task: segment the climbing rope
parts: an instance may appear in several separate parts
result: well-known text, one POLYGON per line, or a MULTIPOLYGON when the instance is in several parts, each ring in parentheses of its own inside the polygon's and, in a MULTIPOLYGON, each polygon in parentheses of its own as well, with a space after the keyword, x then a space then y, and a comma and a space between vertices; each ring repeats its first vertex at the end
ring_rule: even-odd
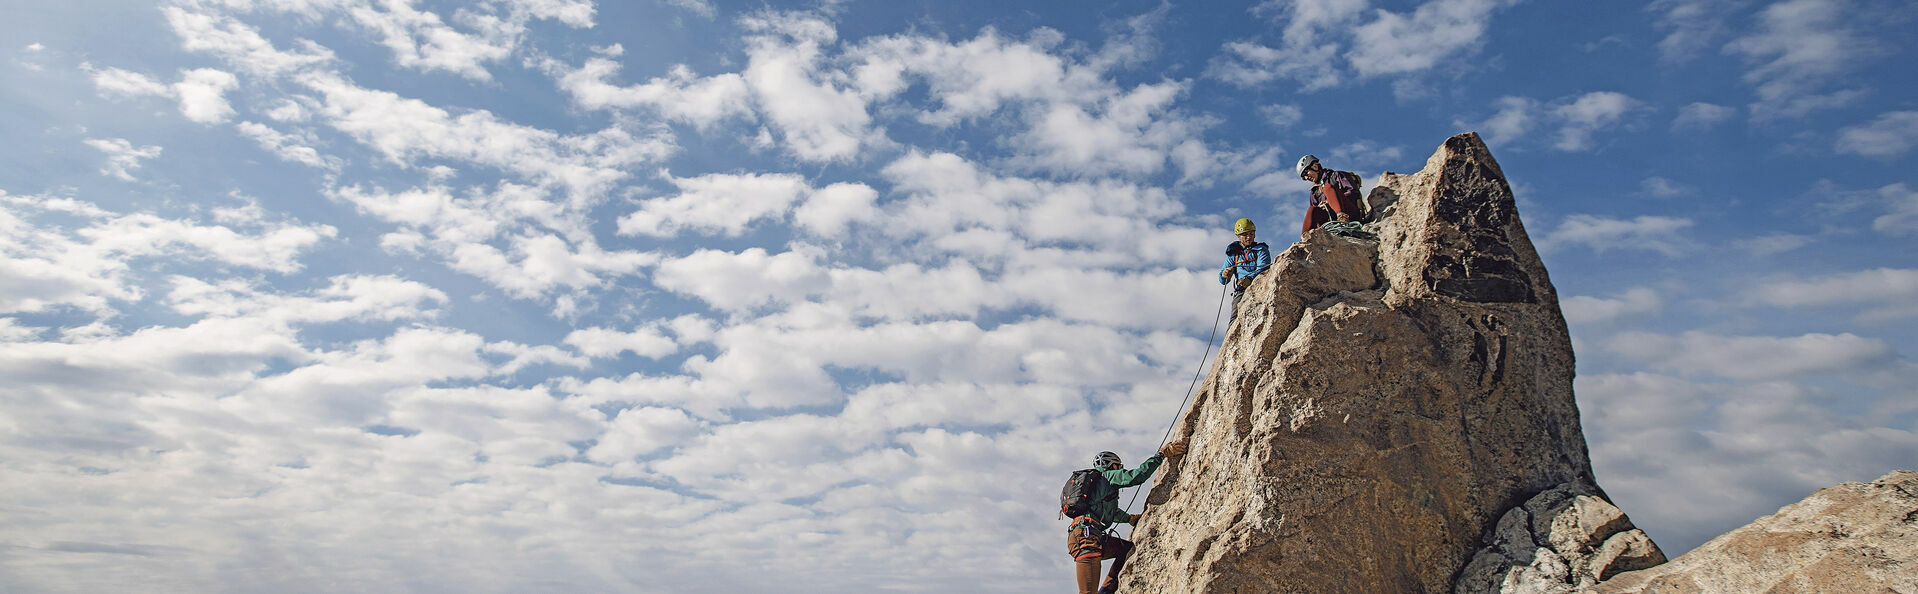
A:
POLYGON ((1323 224, 1321 227, 1328 232, 1333 234, 1351 237, 1363 237, 1364 234, 1361 223, 1354 221, 1335 221, 1323 224))
MULTIPOLYGON (((1192 395, 1197 382, 1203 371, 1219 326, 1219 320, 1222 315, 1226 293, 1232 287, 1229 283, 1222 288, 1220 303, 1215 309, 1215 319, 1198 366, 1178 409, 1178 415, 1174 416, 1160 442, 1154 449, 1155 453, 1167 443, 1170 435, 1177 424, 1179 416, 1183 415, 1187 403, 1192 395)), ((1143 489, 1135 489, 1131 498, 1123 509, 1129 509, 1133 507, 1143 489)), ((1109 535, 1117 526, 1109 526, 1105 532, 1109 535)), ((1135 525, 1131 530, 1137 530, 1135 525)), ((1130 530, 1128 536, 1132 535, 1130 530)))

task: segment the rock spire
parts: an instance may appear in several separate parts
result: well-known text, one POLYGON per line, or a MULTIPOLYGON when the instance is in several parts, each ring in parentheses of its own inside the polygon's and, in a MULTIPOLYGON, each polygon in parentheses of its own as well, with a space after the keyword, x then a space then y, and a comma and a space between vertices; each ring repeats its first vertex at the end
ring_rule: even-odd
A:
POLYGON ((1415 175, 1384 174, 1369 194, 1376 240, 1335 236, 1318 229, 1274 258, 1273 267, 1254 282, 1203 387, 1179 422, 1174 439, 1190 438, 1191 452, 1160 470, 1120 591, 1176 593, 1353 592, 1434 592, 1587 586, 1606 575, 1663 562, 1663 555, 1607 498, 1594 480, 1573 394, 1573 352, 1554 288, 1519 218, 1511 189, 1498 165, 1476 133, 1448 138, 1415 175))

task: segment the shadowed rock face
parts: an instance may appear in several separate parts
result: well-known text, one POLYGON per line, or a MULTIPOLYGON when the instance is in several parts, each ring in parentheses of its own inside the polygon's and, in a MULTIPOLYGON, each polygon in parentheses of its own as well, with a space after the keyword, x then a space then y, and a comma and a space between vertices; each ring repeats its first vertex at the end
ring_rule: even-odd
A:
POLYGON ((1548 490, 1502 515, 1487 545, 1479 551, 1454 582, 1453 591, 1461 594, 1487 592, 1514 594, 1566 594, 1587 589, 1616 574, 1655 566, 1667 561, 1662 551, 1640 530, 1634 528, 1624 512, 1580 485, 1572 484, 1548 490))
MULTIPOLYGON (((1499 519, 1554 488, 1602 504, 1606 498, 1594 481, 1572 391, 1574 357, 1554 289, 1521 223, 1502 171, 1475 133, 1449 138, 1416 175, 1385 174, 1371 194, 1377 241, 1340 237, 1318 230, 1276 256, 1273 268, 1253 283, 1209 377, 1178 425, 1176 438, 1190 438, 1191 452, 1162 469, 1121 585, 1128 592, 1448 592, 1481 550, 1497 544, 1499 519)), ((1590 506, 1553 505, 1551 513, 1601 518, 1570 549, 1596 553, 1621 532, 1635 532, 1621 511, 1614 520, 1590 506)), ((1483 575, 1507 575, 1493 557, 1478 567, 1483 575)), ((1617 555, 1644 557, 1649 540, 1617 555)), ((1528 532, 1526 547, 1551 546, 1528 532)), ((1540 555, 1519 555, 1506 565, 1528 563, 1540 555)), ((1580 583, 1568 562, 1566 585, 1580 583)), ((1589 574, 1594 563, 1574 559, 1589 574)))
POLYGON ((1817 492, 1803 500, 1716 538, 1663 566, 1624 574, 1600 584, 1594 591, 1609 594, 1661 593, 1678 594, 1725 592, 1918 592, 1918 472, 1904 470, 1891 472, 1871 483, 1844 483, 1817 492))

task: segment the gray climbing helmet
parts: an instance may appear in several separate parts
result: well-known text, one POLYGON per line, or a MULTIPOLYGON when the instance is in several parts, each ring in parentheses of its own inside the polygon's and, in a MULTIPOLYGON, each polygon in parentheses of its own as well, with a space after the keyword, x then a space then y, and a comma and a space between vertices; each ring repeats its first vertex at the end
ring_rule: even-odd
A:
POLYGON ((1102 451, 1095 456, 1094 468, 1103 469, 1109 468, 1113 466, 1122 466, 1121 457, 1117 454, 1110 451, 1102 451))

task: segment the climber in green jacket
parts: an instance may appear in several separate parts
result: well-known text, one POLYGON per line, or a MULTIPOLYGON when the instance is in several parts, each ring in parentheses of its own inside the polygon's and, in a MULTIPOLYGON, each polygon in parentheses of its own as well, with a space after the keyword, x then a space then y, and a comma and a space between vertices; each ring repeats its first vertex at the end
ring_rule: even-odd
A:
POLYGON ((1100 452, 1095 458, 1094 466, 1104 480, 1091 482, 1095 490, 1091 496, 1092 501, 1086 513, 1075 518, 1068 530, 1068 551, 1074 558, 1079 594, 1095 594, 1094 585, 1098 580, 1101 562, 1108 559, 1114 560, 1103 584, 1096 589, 1096 594, 1114 594, 1117 589, 1117 578, 1132 547, 1132 542, 1108 534, 1110 528, 1120 522, 1136 526, 1141 514, 1129 514, 1121 508, 1118 500, 1121 489, 1142 484, 1152 476, 1165 457, 1183 456, 1187 447, 1186 441, 1182 440, 1167 444, 1135 469, 1125 470, 1118 454, 1108 451, 1100 452))

